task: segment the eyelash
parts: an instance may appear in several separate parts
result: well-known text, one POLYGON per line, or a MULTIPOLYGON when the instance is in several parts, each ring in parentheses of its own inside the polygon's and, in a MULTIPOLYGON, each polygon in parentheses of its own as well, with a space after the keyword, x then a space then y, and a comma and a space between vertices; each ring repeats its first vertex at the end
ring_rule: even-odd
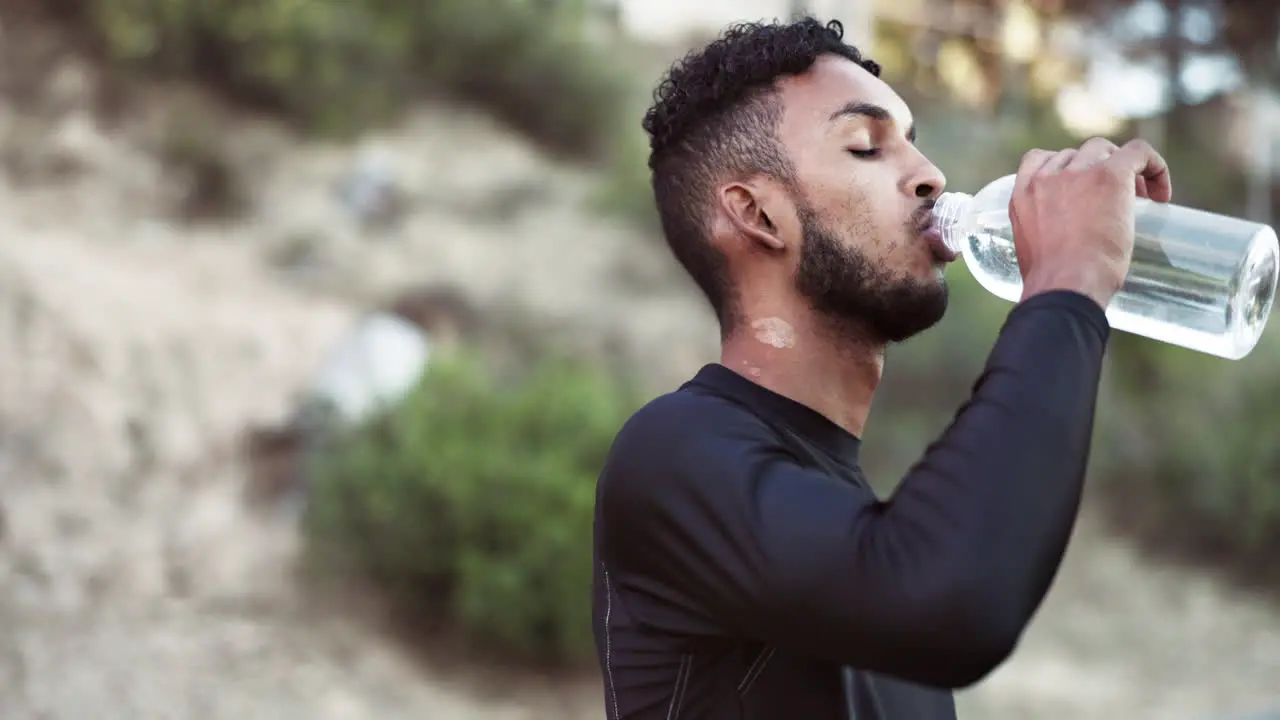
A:
POLYGON ((877 157, 881 151, 877 148, 871 148, 873 149, 863 150, 848 149, 847 152, 860 159, 869 159, 877 157))

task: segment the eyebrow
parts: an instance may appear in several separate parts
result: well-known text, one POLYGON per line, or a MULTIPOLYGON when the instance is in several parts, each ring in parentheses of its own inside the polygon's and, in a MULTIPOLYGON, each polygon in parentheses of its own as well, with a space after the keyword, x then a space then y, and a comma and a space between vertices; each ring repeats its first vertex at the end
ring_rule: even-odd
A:
MULTIPOLYGON (((834 122, 845 117, 861 117, 868 118, 885 123, 892 124, 896 122, 892 114, 884 107, 870 103, 854 101, 846 104, 831 115, 829 121, 834 122)), ((906 137, 913 144, 916 140, 916 127, 913 123, 907 130, 906 137)))

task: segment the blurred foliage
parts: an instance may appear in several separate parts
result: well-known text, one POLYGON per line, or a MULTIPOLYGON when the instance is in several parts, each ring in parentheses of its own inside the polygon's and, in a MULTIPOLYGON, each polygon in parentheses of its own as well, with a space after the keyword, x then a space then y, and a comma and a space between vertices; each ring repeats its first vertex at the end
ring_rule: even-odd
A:
MULTIPOLYGON (((660 237, 661 223, 655 206, 648 160, 648 139, 636 119, 633 127, 623 128, 616 135, 609 159, 606 176, 593 199, 596 208, 610 215, 623 218, 635 226, 660 237)), ((632 114, 638 119, 643 114, 642 110, 632 114)))
POLYGON ((649 139, 642 126, 642 118, 652 102, 654 90, 674 59, 670 51, 634 44, 618 47, 619 58, 639 79, 624 100, 621 113, 624 121, 615 131, 608 153, 605 177, 594 198, 596 209, 625 220, 659 238, 660 223, 654 203, 650 172, 648 167, 649 139))
POLYGON ((1273 329, 1248 359, 1231 362, 1117 332, 1099 423, 1097 475, 1110 500, 1110 510, 1118 526, 1163 549, 1208 556, 1214 563, 1256 569, 1274 566, 1274 553, 1280 542, 1280 454, 1274 441, 1280 431, 1280 415, 1271 405, 1272 393, 1280 392, 1280 376, 1273 370, 1280 355, 1280 342, 1273 329))
MULTIPOLYGON (((1172 57, 1200 53, 1223 52, 1236 57, 1247 74, 1255 77, 1265 75, 1275 81, 1280 57, 1277 39, 1280 35, 1280 15, 1273 0, 1155 0, 1166 14, 1163 32, 1155 36, 1127 38, 1126 51, 1132 56, 1160 54, 1172 57), (1194 13, 1210 20, 1212 31, 1208 33, 1188 32, 1186 19, 1194 13)), ((1090 20, 1097 25, 1113 25, 1116 19, 1139 4, 1139 0, 1054 0, 1063 12, 1090 20)))
POLYGON ((610 376, 568 360, 548 359, 517 377, 499 377, 468 353, 433 360, 420 386, 405 402, 380 419, 331 444, 319 458, 307 527, 317 559, 371 577, 414 612, 442 617, 477 649, 541 662, 571 662, 590 657, 593 651, 590 616, 592 561, 591 542, 595 480, 618 429, 637 405, 631 392, 610 376))
POLYGON ((547 3, 530 0, 434 0, 430 2, 378 0, 66 0, 77 3, 77 12, 67 14, 87 24, 111 57, 164 75, 195 77, 244 100, 282 112, 309 130, 346 133, 386 120, 406 102, 430 92, 478 104, 557 152, 589 157, 607 154, 627 80, 604 48, 588 40, 586 0, 547 3))

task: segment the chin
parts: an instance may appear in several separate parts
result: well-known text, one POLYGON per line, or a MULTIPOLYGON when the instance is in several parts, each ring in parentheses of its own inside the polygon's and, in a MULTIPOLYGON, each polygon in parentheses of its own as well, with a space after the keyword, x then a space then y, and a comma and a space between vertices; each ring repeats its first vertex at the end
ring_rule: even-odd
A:
POLYGON ((871 324, 875 333, 888 343, 901 343, 935 326, 943 317, 949 303, 949 295, 947 285, 938 278, 901 287, 896 294, 871 317, 871 324))

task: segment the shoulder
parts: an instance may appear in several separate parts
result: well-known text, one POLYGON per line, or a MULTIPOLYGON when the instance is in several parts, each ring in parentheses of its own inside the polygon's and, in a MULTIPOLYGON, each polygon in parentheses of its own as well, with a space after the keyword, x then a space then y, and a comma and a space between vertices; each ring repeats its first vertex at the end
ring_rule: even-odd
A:
POLYGON ((635 413, 622 427, 599 478, 598 499, 605 517, 629 516, 671 510, 677 505, 710 501, 733 491, 734 479, 747 477, 760 462, 788 456, 777 433, 750 409, 730 399, 694 388, 687 387, 654 399, 635 413))
POLYGON ((728 449, 749 445, 778 443, 778 436, 755 412, 733 400, 693 387, 686 387, 656 398, 637 411, 620 430, 606 468, 610 474, 624 474, 632 468, 644 468, 672 470, 702 460, 716 460, 728 449))

